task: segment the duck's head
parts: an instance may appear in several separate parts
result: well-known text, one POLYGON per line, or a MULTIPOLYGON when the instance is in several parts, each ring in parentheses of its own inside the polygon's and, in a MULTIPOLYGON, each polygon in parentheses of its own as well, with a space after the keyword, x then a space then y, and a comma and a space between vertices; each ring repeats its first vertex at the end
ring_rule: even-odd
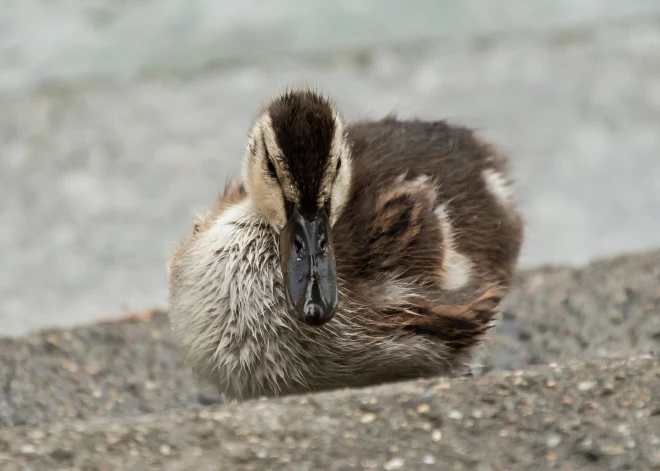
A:
POLYGON ((279 236, 280 258, 286 296, 294 315, 301 321, 311 325, 322 325, 332 318, 338 306, 338 289, 332 239, 332 228, 348 199, 351 176, 351 156, 342 121, 334 107, 325 97, 308 90, 287 92, 269 103, 257 119, 250 133, 244 164, 244 178, 246 189, 256 208, 268 221, 279 236))

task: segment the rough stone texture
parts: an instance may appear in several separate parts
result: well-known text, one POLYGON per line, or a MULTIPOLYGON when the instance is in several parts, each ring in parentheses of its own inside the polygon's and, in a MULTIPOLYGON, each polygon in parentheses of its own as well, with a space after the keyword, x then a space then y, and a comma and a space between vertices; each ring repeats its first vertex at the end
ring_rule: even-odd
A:
POLYGON ((229 175, 237 170, 248 127, 262 102, 288 84, 312 83, 335 97, 348 118, 378 117, 396 109, 403 117, 446 118, 473 126, 512 153, 524 211, 529 226, 522 264, 557 263, 584 263, 593 257, 656 246, 660 243, 660 132, 660 21, 651 15, 634 21, 539 34, 499 38, 477 37, 425 47, 380 48, 364 53, 312 60, 273 58, 256 64, 200 71, 188 76, 155 75, 126 82, 79 84, 0 97, 0 250, 3 266, 0 276, 0 332, 11 336, 47 326, 72 326, 129 310, 164 304, 166 298, 165 265, 175 242, 190 230, 194 210, 206 210, 229 175))
POLYGON ((468 379, 419 381, 359 390, 346 390, 323 394, 132 417, 127 419, 45 425, 39 429, 21 428, 0 430, 0 462, 4 470, 114 470, 121 469, 162 470, 314 470, 385 469, 517 470, 536 469, 585 470, 660 470, 660 358, 648 355, 627 360, 612 360, 566 366, 536 367, 520 373, 491 374, 475 380, 468 379))
MULTIPOLYGON (((211 403, 222 400, 210 387, 200 387, 182 364, 170 336, 166 315, 156 312, 128 321, 79 328, 68 331, 48 331, 29 335, 23 339, 0 339, 0 427, 37 424, 62 420, 128 416, 211 403)), ((543 268, 522 273, 508 298, 498 326, 491 333, 489 345, 475 360, 486 368, 475 368, 476 374, 491 368, 513 370, 539 363, 597 358, 603 356, 628 356, 634 353, 660 350, 660 251, 599 261, 582 269, 558 268, 543 268)))
POLYGON ((169 324, 165 313, 155 312, 141 318, 63 331, 54 330, 33 334, 22 339, 0 339, 0 427, 18 425, 35 425, 56 420, 87 419, 109 416, 128 416, 220 401, 220 397, 214 389, 200 387, 183 365, 175 345, 170 336, 169 324))
POLYGON ((544 268, 522 272, 510 294, 506 299, 498 319, 498 325, 488 342, 489 347, 476 356, 474 363, 484 365, 488 369, 518 369, 541 363, 579 359, 630 355, 635 352, 660 351, 660 251, 656 251, 601 260, 580 269, 564 268, 544 268))

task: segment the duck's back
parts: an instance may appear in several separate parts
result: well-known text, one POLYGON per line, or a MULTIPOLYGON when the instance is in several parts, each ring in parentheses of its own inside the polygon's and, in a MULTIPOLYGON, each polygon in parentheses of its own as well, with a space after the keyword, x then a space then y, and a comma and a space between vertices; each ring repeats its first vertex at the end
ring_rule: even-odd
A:
POLYGON ((425 285, 424 293, 433 293, 432 285, 440 289, 438 297, 459 291, 477 296, 487 286, 495 284, 505 288, 511 280, 522 242, 522 221, 514 200, 505 157, 477 138, 470 129, 450 125, 445 122, 399 121, 391 117, 381 121, 358 123, 348 126, 347 133, 352 145, 353 167, 352 196, 334 231, 339 271, 348 280, 408 279, 425 285))

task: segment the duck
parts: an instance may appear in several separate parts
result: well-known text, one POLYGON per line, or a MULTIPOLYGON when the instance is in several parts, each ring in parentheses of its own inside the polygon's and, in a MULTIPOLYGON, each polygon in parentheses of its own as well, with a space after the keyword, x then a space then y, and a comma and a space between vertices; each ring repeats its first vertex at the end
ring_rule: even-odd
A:
POLYGON ((224 190, 206 215, 196 219, 187 238, 176 245, 168 263, 169 317, 173 335, 186 363, 200 379, 210 383, 229 399, 242 400, 371 385, 428 377, 464 374, 471 358, 493 324, 514 276, 523 239, 523 220, 517 205, 508 156, 469 128, 442 120, 400 119, 392 113, 379 119, 347 123, 333 100, 314 88, 287 89, 267 103, 256 116, 248 135, 239 178, 226 180, 224 190))

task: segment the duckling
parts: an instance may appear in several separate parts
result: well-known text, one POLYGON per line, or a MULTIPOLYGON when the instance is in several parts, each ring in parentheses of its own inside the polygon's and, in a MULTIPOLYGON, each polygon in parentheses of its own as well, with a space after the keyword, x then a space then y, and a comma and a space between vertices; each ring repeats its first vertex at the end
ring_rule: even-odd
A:
POLYGON ((195 223, 191 235, 176 247, 168 265, 170 316, 172 329, 186 361, 199 376, 215 384, 220 392, 238 400, 372 384, 461 372, 492 322, 513 276, 523 238, 523 223, 512 188, 507 159, 468 129, 441 121, 401 120, 391 115, 379 120, 346 124, 333 103, 314 89, 288 90, 267 104, 257 117, 248 136, 241 178, 228 183, 213 210, 195 223))

